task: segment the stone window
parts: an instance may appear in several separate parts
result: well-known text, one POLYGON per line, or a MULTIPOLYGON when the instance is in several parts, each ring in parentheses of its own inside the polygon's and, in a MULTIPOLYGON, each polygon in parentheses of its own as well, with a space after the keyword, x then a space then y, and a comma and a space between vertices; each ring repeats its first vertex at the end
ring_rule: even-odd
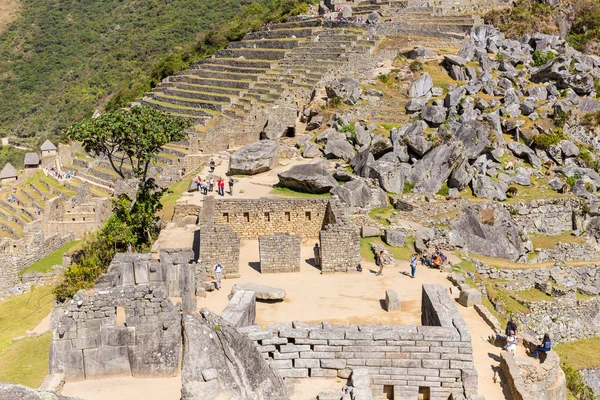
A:
POLYGON ((225 221, 225 222, 229 223, 229 213, 223 213, 223 217, 225 221))
POLYGON ((420 400, 430 400, 430 387, 419 387, 418 398, 420 400))
POLYGON ((270 214, 269 212, 265 212, 264 215, 265 221, 270 222, 270 214))
POLYGON ((244 221, 246 222, 250 222, 250 220, 249 213, 243 213, 244 221))
POLYGON ((289 212, 285 212, 285 221, 291 221, 291 213, 289 212))
POLYGON ((306 211, 305 214, 305 218, 307 221, 311 221, 311 213, 310 211, 306 211))
POLYGON ((384 385, 383 390, 383 395, 382 399, 388 400, 393 400, 394 398, 394 386, 392 385, 384 385))
POLYGON ((72 221, 75 221, 75 218, 72 218, 72 221))

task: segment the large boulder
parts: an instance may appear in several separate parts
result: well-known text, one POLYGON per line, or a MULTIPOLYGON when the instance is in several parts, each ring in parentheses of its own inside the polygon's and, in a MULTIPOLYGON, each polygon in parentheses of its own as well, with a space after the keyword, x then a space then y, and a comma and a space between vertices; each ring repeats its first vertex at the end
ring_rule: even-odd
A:
POLYGON ((404 53, 405 57, 409 59, 432 59, 437 57, 437 53, 435 51, 419 46, 417 46, 410 50, 404 53))
POLYGON ((385 229, 384 234, 384 242, 390 246, 397 247, 401 247, 405 245, 406 241, 406 236, 404 232, 397 230, 389 229, 385 229))
POLYGON ((374 162, 369 169, 369 178, 377 179, 381 188, 390 193, 403 194, 404 183, 411 169, 409 164, 380 159, 374 162))
POLYGON ((0 382, 0 399, 5 400, 77 400, 82 400, 84 399, 64 396, 59 393, 49 391, 34 389, 22 385, 0 382))
POLYGON ((567 74, 563 75, 558 79, 557 84, 558 88, 563 89, 569 88, 579 95, 587 95, 594 91, 594 80, 593 76, 587 73, 580 74, 567 74))
POLYGON ((268 113, 268 120, 261 133, 261 138, 273 140, 280 138, 286 135, 289 129, 295 127, 297 115, 296 105, 287 103, 285 104, 278 104, 271 107, 268 113))
POLYGON ((411 98, 419 97, 424 96, 430 94, 432 87, 433 89, 433 84, 431 76, 425 72, 415 81, 411 85, 408 93, 411 98))
POLYGON ((231 292, 233 294, 239 290, 246 291, 250 291, 255 293, 256 299, 261 300, 283 300, 286 296, 286 291, 283 289, 261 284, 254 283, 250 282, 241 282, 233 285, 231 292))
POLYGON ((487 126, 477 120, 473 120, 464 123, 460 126, 455 135, 456 139, 460 140, 463 144, 464 148, 464 156, 473 161, 475 159, 484 152, 491 149, 491 138, 495 136, 487 126))
POLYGON ((541 164, 540 160, 532 149, 525 145, 517 142, 510 142, 507 147, 511 150, 515 156, 526 159, 534 168, 539 169, 541 168, 541 164))
POLYGON ((434 127, 438 126, 446 120, 447 110, 444 106, 426 106, 421 112, 424 121, 426 121, 430 126, 434 127))
POLYGON ((253 175, 273 169, 278 163, 279 146, 278 142, 267 140, 262 140, 246 146, 241 147, 232 154, 229 161, 229 169, 228 174, 232 174, 253 175))
POLYGON ((437 193, 441 188, 443 183, 447 180, 455 166, 461 161, 462 146, 459 143, 454 142, 450 143, 445 143, 428 152, 423 158, 415 163, 408 178, 409 182, 415 184, 413 191, 421 193, 437 193))
POLYGON ((402 127, 399 135, 403 135, 402 141, 413 151, 419 156, 422 157, 432 148, 433 144, 426 139, 425 137, 427 126, 426 122, 420 121, 416 121, 411 125, 402 127))
POLYGON ((339 140, 344 140, 346 139, 346 135, 332 128, 328 128, 316 137, 316 142, 319 143, 327 143, 328 141, 339 140))
POLYGON ((495 200, 502 201, 506 200, 506 191, 508 188, 507 184, 503 182, 496 182, 492 180, 489 176, 485 175, 478 174, 472 177, 472 187, 473 195, 479 198, 485 198, 491 200, 495 200))
POLYGON ((233 399, 272 400, 288 398, 285 385, 281 377, 267 363, 252 341, 219 316, 204 309, 197 315, 186 316, 183 320, 184 348, 181 375, 182 381, 181 400, 233 399))
POLYGON ((482 293, 478 290, 474 288, 469 288, 471 289, 462 290, 460 293, 458 302, 465 307, 471 307, 477 304, 482 304, 482 293))
POLYGON ((354 157, 355 153, 353 146, 345 140, 328 140, 324 150, 325 154, 327 158, 336 159, 340 159, 349 160, 354 157))
POLYGON ((463 209, 460 216, 449 224, 451 229, 449 236, 450 243, 455 246, 466 249, 471 252, 491 257, 498 257, 516 261, 525 253, 527 239, 523 240, 518 226, 504 207, 491 203, 483 203, 469 206, 463 209))
POLYGON ((368 177, 370 173, 370 169, 371 165, 375 162, 375 158, 371 152, 367 150, 363 150, 357 154, 353 157, 349 164, 353 169, 356 174, 362 177, 368 177))
POLYGON ((341 78, 337 78, 332 81, 330 85, 326 86, 326 92, 328 98, 339 98, 345 103, 351 105, 355 105, 359 99, 361 94, 360 82, 355 79, 347 77, 343 77, 341 78))
POLYGON ((296 165, 285 171, 278 174, 279 181, 279 185, 295 190, 304 192, 317 194, 329 192, 332 188, 338 185, 337 181, 333 177, 328 171, 326 166, 320 162, 313 164, 308 164, 296 165))
POLYGON ((585 178, 592 183, 593 183, 596 188, 600 188, 600 176, 593 169, 580 167, 573 165, 562 168, 563 169, 558 170, 567 177, 577 177, 577 176, 585 178))
POLYGON ((378 187, 371 187, 362 179, 356 179, 345 184, 334 187, 331 191, 332 194, 338 196, 342 202, 352 207, 366 208, 373 209, 371 208, 387 207, 387 197, 384 191, 378 187))
POLYGON ((464 189, 471 181, 473 177, 473 169, 466 158, 459 166, 455 168, 450 177, 448 181, 448 186, 460 190, 464 189))

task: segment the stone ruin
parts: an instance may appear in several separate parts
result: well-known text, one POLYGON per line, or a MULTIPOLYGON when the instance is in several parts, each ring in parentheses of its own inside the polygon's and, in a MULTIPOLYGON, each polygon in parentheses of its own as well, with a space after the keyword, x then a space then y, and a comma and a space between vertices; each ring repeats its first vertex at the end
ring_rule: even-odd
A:
POLYGON ((259 236, 260 270, 261 273, 292 272, 300 272, 301 248, 301 235, 298 234, 294 235, 287 233, 280 233, 272 235, 259 236))

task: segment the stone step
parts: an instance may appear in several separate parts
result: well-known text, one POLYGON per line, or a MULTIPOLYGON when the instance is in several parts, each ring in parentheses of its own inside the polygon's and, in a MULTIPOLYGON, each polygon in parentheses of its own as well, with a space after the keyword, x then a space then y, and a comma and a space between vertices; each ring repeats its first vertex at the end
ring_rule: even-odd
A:
POLYGON ((267 88, 276 91, 280 91, 284 89, 284 85, 277 83, 261 81, 258 81, 254 86, 254 88, 267 88))
POLYGON ((192 64, 192 68, 196 68, 200 65, 223 65, 232 67, 247 68, 256 68, 264 70, 272 67, 275 62, 271 60, 248 60, 241 58, 232 58, 224 57, 216 58, 210 57, 192 64))
POLYGON ((228 46, 229 49, 236 48, 250 48, 273 49, 291 49, 298 46, 299 41, 298 39, 282 38, 277 39, 268 39, 250 40, 246 40, 231 42, 228 46))
POLYGON ((192 91, 196 91, 206 93, 218 94, 225 95, 231 97, 236 97, 243 93, 246 89, 229 88, 214 86, 198 85, 182 82, 163 82, 159 87, 170 88, 175 88, 192 91))
POLYGON ((221 112, 225 110, 228 103, 221 102, 217 102, 205 100, 194 100, 194 99, 168 95, 158 92, 153 92, 149 94, 151 98, 159 102, 168 103, 181 106, 221 112))
POLYGON ((195 122, 200 123, 212 118, 213 114, 209 113, 209 110, 205 110, 197 108, 179 106, 174 104, 161 102, 149 97, 145 97, 139 101, 143 105, 145 105, 178 116, 193 119, 195 122))
POLYGON ((343 53, 307 53, 303 54, 302 53, 298 54, 290 54, 289 57, 290 60, 316 60, 331 61, 335 61, 348 62, 348 57, 343 53))
POLYGON ((244 40, 274 39, 293 38, 304 38, 308 37, 312 35, 315 28, 311 27, 306 28, 301 27, 301 28, 278 29, 276 30, 264 30, 256 32, 248 33, 244 38, 244 40))
POLYGON ((381 5, 377 4, 369 4, 365 5, 361 4, 353 7, 353 13, 364 11, 369 11, 371 12, 379 10, 381 7, 381 5))
POLYGON ((189 99, 202 100, 213 102, 230 103, 238 96, 228 96, 220 95, 212 93, 208 93, 197 91, 187 90, 179 88, 170 88, 160 87, 153 90, 152 93, 156 92, 161 93, 165 95, 189 99))
POLYGON ((280 67, 301 67, 303 66, 307 68, 325 67, 325 66, 333 68, 338 67, 344 64, 346 60, 324 60, 302 59, 285 59, 280 62, 280 67))
POLYGON ((245 73, 253 74, 257 74, 262 73, 270 68, 270 66, 265 68, 249 68, 245 67, 233 66, 225 64, 201 64, 194 67, 188 70, 205 70, 207 69, 212 70, 216 70, 225 72, 247 74, 245 73))
POLYGON ((225 114, 234 119, 240 119, 244 118, 245 114, 245 111, 236 109, 229 109, 225 111, 225 114))
POLYGON ((176 75, 169 80, 175 81, 179 81, 183 82, 197 85, 212 86, 228 88, 233 89, 247 89, 252 86, 253 81, 247 80, 231 80, 221 79, 205 78, 194 75, 176 75))
POLYGON ((354 45, 355 40, 350 40, 346 41, 336 40, 323 39, 316 42, 312 41, 307 41, 300 44, 294 51, 297 51, 301 49, 312 48, 335 48, 346 47, 354 45))
POLYGON ((282 23, 272 25, 267 28, 272 31, 282 29, 296 28, 311 27, 315 27, 320 26, 322 22, 322 18, 314 18, 303 21, 299 21, 282 23))
POLYGON ((338 55, 343 54, 350 50, 351 46, 348 46, 348 48, 336 47, 318 47, 311 47, 299 48, 295 49, 290 55, 314 54, 318 53, 323 54, 330 54, 338 56, 338 55))
POLYGON ((279 60, 284 58, 287 50, 275 49, 227 49, 223 50, 218 50, 216 54, 217 57, 235 58, 243 57, 247 59, 268 60, 279 60))
POLYGON ((237 73, 222 71, 218 69, 220 68, 216 66, 211 69, 191 69, 186 71, 188 75, 193 75, 204 78, 221 79, 236 81, 255 80, 259 73, 237 73))

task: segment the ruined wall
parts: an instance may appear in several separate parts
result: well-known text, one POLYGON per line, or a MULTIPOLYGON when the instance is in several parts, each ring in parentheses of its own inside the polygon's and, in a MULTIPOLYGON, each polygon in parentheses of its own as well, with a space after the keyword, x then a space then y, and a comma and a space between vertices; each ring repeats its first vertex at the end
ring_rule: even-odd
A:
POLYGON ((323 273, 339 272, 356 271, 360 263, 360 237, 359 228, 353 225, 339 224, 327 225, 325 229, 320 232, 321 256, 321 268, 323 273))
POLYGON ((83 202, 78 199, 82 193, 78 192, 78 198, 71 201, 67 201, 59 197, 48 200, 45 207, 41 225, 41 229, 45 235, 57 234, 61 236, 72 233, 75 239, 81 239, 86 235, 100 228, 112 213, 112 201, 108 198, 98 198, 83 202))
POLYGON ((301 235, 292 235, 288 233, 278 233, 274 235, 264 236, 259 236, 260 273, 300 272, 301 248, 301 235))
POLYGON ((197 278, 201 275, 200 269, 203 270, 207 277, 214 278, 215 276, 214 268, 217 263, 221 263, 224 267, 223 274, 223 278, 235 278, 239 277, 240 237, 231 227, 225 224, 217 224, 213 225, 204 225, 199 228, 199 255, 197 267, 197 278))
POLYGON ((394 386, 394 391, 417 397, 419 387, 430 387, 431 399, 446 400, 452 393, 456 396, 477 394, 477 374, 472 361, 472 351, 470 335, 462 329, 463 322, 444 288, 438 285, 423 285, 423 297, 432 299, 428 303, 426 312, 431 319, 437 310, 444 314, 437 318, 445 324, 448 320, 448 313, 453 315, 451 320, 460 325, 460 330, 453 326, 377 325, 336 325, 328 323, 305 323, 299 322, 272 324, 265 331, 259 326, 239 328, 255 341, 262 354, 279 372, 282 377, 349 377, 352 368, 365 368, 369 373, 374 397, 382 397, 384 384, 394 386))
POLYGON ((232 199, 222 200, 218 199, 214 201, 214 223, 227 224, 244 239, 256 239, 262 235, 271 235, 278 232, 288 232, 294 234, 300 234, 304 237, 317 238, 323 226, 328 203, 328 199, 286 199, 263 198, 255 200, 241 199, 232 199))
POLYGON ((520 228, 530 233, 536 233, 544 235, 553 235, 581 228, 584 220, 581 201, 577 199, 542 199, 538 200, 533 200, 527 203, 520 202, 515 204, 505 205, 514 220, 520 228))
POLYGON ((181 337, 181 316, 167 296, 167 292, 163 286, 146 285, 140 286, 119 286, 109 290, 93 289, 77 293, 67 306, 65 314, 61 319, 54 334, 50 352, 50 373, 64 373, 67 380, 97 379, 115 376, 156 377, 175 376, 178 372, 180 359, 181 337), (119 312, 120 307, 124 312, 124 322, 119 312))

